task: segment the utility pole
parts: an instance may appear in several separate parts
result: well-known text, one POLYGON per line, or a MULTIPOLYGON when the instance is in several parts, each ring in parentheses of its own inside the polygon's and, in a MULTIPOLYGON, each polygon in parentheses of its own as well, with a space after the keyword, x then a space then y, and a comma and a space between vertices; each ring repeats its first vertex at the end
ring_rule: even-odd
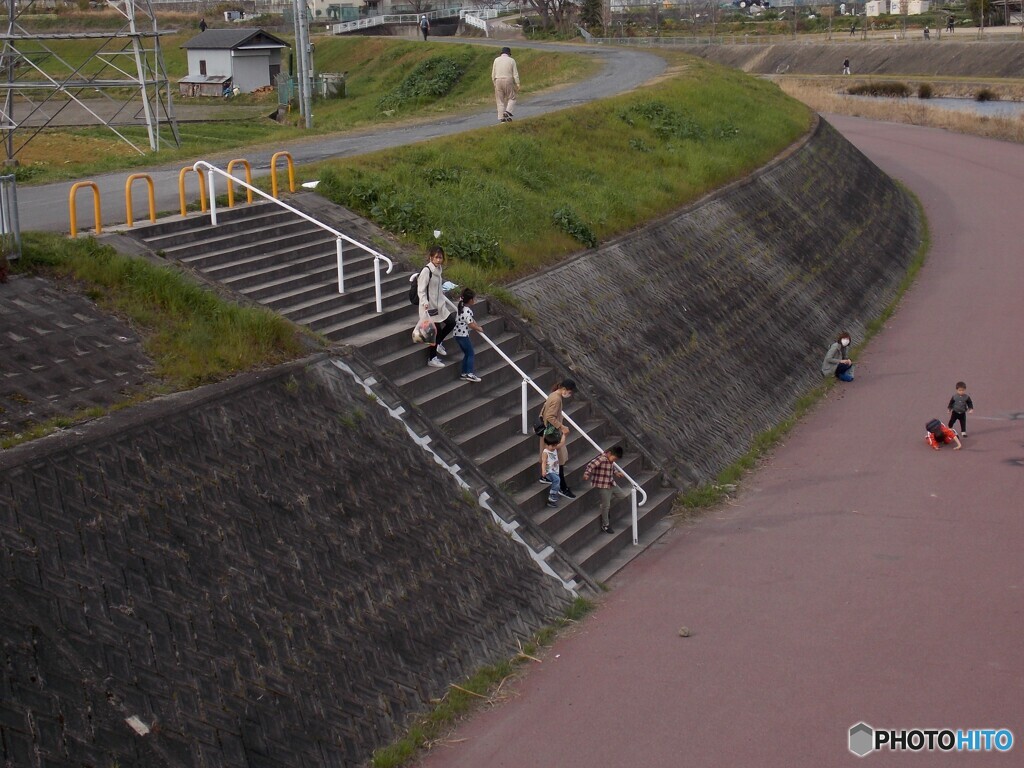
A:
POLYGON ((303 115, 305 119, 305 128, 312 129, 312 76, 313 72, 311 50, 308 26, 308 12, 306 0, 296 0, 299 12, 298 20, 301 39, 299 45, 301 53, 300 58, 301 69, 300 76, 302 81, 301 92, 304 108, 303 115))

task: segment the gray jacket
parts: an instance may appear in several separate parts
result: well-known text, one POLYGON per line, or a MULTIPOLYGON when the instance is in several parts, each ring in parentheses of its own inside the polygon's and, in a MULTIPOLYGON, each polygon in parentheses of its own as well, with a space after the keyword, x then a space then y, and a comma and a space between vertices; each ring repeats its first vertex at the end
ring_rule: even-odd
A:
POLYGON ((821 368, 822 374, 826 376, 835 375, 838 366, 846 357, 846 350, 836 340, 829 348, 822 363, 821 368))

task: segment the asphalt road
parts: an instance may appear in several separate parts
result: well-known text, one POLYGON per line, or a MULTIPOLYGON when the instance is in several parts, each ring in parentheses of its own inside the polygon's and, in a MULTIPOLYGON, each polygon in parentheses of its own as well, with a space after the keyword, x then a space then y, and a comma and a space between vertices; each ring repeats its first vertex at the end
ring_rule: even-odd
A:
POLYGON ((519 683, 503 685, 505 701, 469 719, 423 759, 423 768, 597 768, 627 766, 874 766, 1021 765, 1021 743, 1007 753, 910 755, 882 752, 860 759, 848 751, 848 729, 861 720, 877 728, 1007 728, 1024 740, 1024 652, 1024 557, 1024 365, 1019 337, 1024 278, 1019 230, 1024 171, 1024 147, 925 128, 836 116, 828 119, 883 169, 917 193, 929 216, 933 243, 926 267, 885 330, 857 358, 857 381, 838 386, 743 485, 738 499, 671 533, 617 576, 600 609, 553 646, 519 683), (924 423, 933 416, 943 418, 957 379, 964 379, 976 405, 963 451, 932 451, 924 444, 924 423))
MULTIPOLYGON (((382 127, 300 141, 264 150, 242 150, 235 155, 193 158, 209 160, 222 167, 233 157, 243 156, 250 162, 255 178, 268 174, 271 156, 277 151, 288 150, 296 164, 311 163, 331 158, 356 155, 490 126, 500 130, 494 109, 488 108, 477 113, 403 127, 382 127)), ((579 83, 533 95, 525 95, 515 112, 518 119, 555 111, 628 91, 663 73, 667 65, 662 58, 643 51, 555 44, 531 44, 531 47, 547 48, 594 56, 605 65, 597 75, 579 83)), ((119 172, 90 178, 99 186, 103 227, 126 222, 125 181, 130 173, 148 172, 154 180, 157 212, 177 211, 179 207, 178 176, 181 168, 192 164, 183 162, 170 166, 119 172)), ((68 232, 70 228, 69 193, 74 181, 36 186, 23 186, 17 189, 21 229, 68 232)), ((76 196, 78 229, 85 232, 94 226, 93 204, 88 190, 80 190, 76 196)), ((144 183, 136 182, 133 188, 133 216, 137 222, 148 216, 147 199, 144 183)), ((197 196, 195 174, 187 176, 187 193, 190 200, 197 196)), ((479 41, 478 44, 500 46, 504 41, 479 41)), ((528 85, 529 72, 521 72, 524 82, 528 85)), ((226 191, 220 179, 218 194, 226 191)))

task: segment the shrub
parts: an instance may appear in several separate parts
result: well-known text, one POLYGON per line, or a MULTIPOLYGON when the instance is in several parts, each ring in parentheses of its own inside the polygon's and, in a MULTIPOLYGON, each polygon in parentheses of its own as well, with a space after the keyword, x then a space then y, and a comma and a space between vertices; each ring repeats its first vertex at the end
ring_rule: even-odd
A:
POLYGON ((663 102, 651 100, 638 103, 621 112, 619 116, 628 126, 647 125, 661 140, 667 140, 672 138, 701 140, 706 136, 703 127, 684 111, 673 108, 663 102))
POLYGON ((998 101, 1000 96, 989 88, 981 88, 976 92, 974 97, 976 101, 981 102, 990 101, 998 101))
POLYGON ((920 99, 928 99, 932 98, 933 90, 932 86, 928 83, 919 83, 917 94, 920 99))
POLYGON ((454 259, 460 260, 486 268, 508 268, 512 266, 511 259, 503 253, 495 235, 473 231, 454 236, 444 235, 439 243, 445 250, 446 254, 454 259))
POLYGON ((575 211, 568 207, 562 207, 555 211, 553 216, 555 225, 577 241, 589 247, 597 246, 597 238, 589 227, 579 216, 575 211))
POLYGON ((464 66, 453 58, 446 56, 439 56, 427 60, 417 65, 396 89, 383 95, 378 101, 377 106, 382 111, 397 110, 409 103, 443 97, 449 93, 464 73, 464 66))
POLYGON ((878 82, 861 83, 850 87, 847 91, 850 95, 866 95, 880 97, 898 97, 903 98, 908 97, 910 93, 910 89, 905 83, 894 81, 882 81, 878 82))

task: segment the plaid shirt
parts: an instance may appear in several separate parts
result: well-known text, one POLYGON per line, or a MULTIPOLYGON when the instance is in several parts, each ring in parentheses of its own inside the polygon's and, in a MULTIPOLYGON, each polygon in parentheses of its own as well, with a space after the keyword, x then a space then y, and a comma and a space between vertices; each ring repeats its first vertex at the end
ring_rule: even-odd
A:
POLYGON ((608 460, 603 452, 590 462, 586 467, 583 476, 585 480, 589 480, 595 488, 611 488, 615 487, 615 468, 614 463, 608 460))

